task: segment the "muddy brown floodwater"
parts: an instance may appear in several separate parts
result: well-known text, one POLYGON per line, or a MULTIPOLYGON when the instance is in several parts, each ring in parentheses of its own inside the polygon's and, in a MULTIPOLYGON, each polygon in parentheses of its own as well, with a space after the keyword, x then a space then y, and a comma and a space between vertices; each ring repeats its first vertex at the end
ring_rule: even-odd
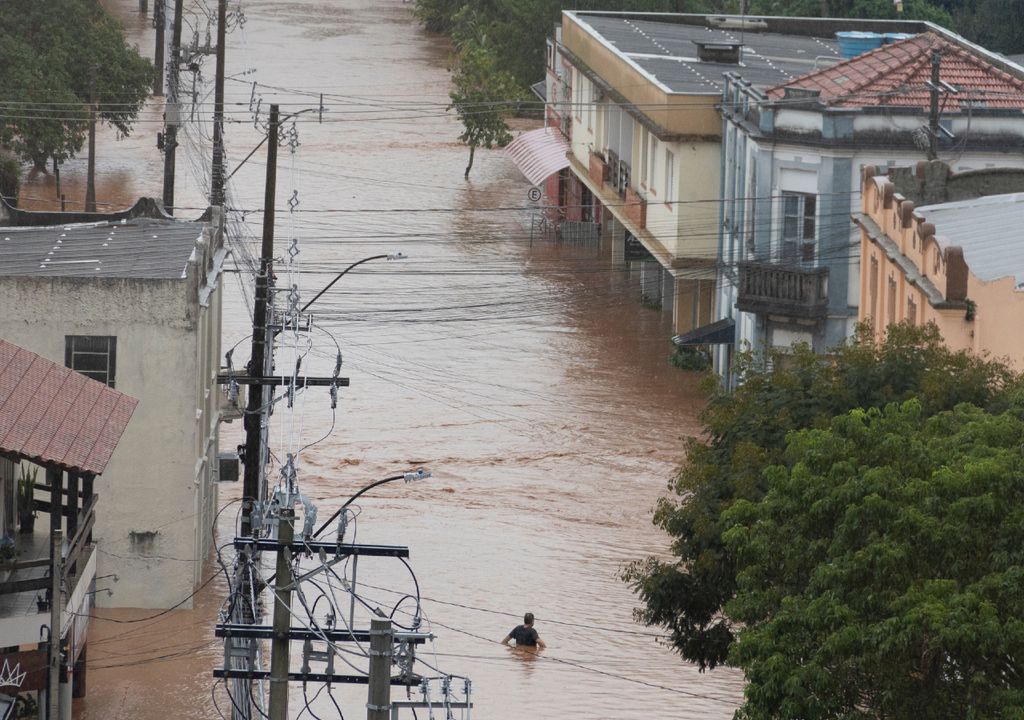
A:
MULTIPOLYGON (((651 511, 681 458, 683 436, 696 432, 700 400, 695 377, 667 366, 669 330, 661 314, 640 307, 628 273, 613 272, 604 253, 530 240, 528 211, 490 209, 526 206, 526 183, 500 152, 480 152, 469 183, 461 178, 468 151, 457 143, 458 122, 445 112, 448 88, 446 43, 422 32, 401 0, 246 0, 244 22, 229 37, 228 166, 232 169, 259 140, 249 107, 279 102, 284 113, 317 106, 322 92, 326 112, 299 116, 297 152, 282 148, 278 187, 278 252, 299 238, 298 283, 307 299, 345 265, 370 255, 402 250, 407 261, 370 263, 344 279, 315 306, 317 328, 302 370, 330 373, 338 342, 352 386, 343 392, 334 423, 326 394, 309 391, 299 413, 275 413, 272 439, 277 456, 328 435, 299 454, 299 481, 325 518, 353 491, 372 481, 421 464, 435 472, 425 483, 388 485, 361 499, 358 541, 409 545, 428 623, 438 640, 420 657, 452 674, 472 676, 475 718, 730 718, 742 694, 742 679, 731 670, 700 674, 657 641, 657 632, 631 622, 635 598, 618 577, 625 562, 667 549, 668 539, 650 523, 651 511), (538 658, 522 656, 496 644, 528 609, 549 649, 538 658), (298 212, 287 213, 292 190, 298 190, 298 212)), ((78 716, 92 720, 218 717, 213 698, 226 713, 227 697, 210 675, 221 655, 211 631, 226 584, 217 578, 197 598, 196 607, 147 620, 153 611, 104 611, 90 638, 89 697, 77 704, 78 716)), ((100 138, 98 201, 123 207, 142 194, 160 196, 161 157, 154 145, 163 101, 152 101, 129 139, 100 138)), ((193 217, 204 204, 210 105, 200 82, 199 113, 181 143, 177 190, 180 215, 193 217)), ((264 165, 259 152, 231 180, 236 253, 240 270, 260 233, 264 165)), ((413 585, 401 564, 363 561, 358 574, 368 605, 389 608, 413 585)), ((250 277, 243 272, 227 276, 224 349, 244 341, 249 323, 250 277)), ((145 53, 153 48, 153 30, 134 0, 105 0, 145 53)), ((333 696, 351 719, 363 716, 365 687, 334 687, 333 696)), ((61 185, 71 207, 81 200, 84 159, 66 164, 61 185)), ((29 205, 49 205, 55 195, 52 177, 39 174, 23 189, 29 205)), ((339 717, 332 700, 309 685, 310 709, 320 717, 339 717)), ((206 33, 206 14, 187 11, 185 38, 206 33)), ((232 537, 236 504, 220 515, 219 542, 232 537)), ((309 717, 299 686, 292 688, 291 715, 309 717)), ((231 447, 241 436, 238 422, 224 430, 222 447, 231 447)), ((286 339, 277 355, 289 367, 294 357, 286 339)), ((224 487, 221 504, 238 497, 238 487, 224 487)), ((212 57, 203 63, 204 78, 212 77, 212 57)))

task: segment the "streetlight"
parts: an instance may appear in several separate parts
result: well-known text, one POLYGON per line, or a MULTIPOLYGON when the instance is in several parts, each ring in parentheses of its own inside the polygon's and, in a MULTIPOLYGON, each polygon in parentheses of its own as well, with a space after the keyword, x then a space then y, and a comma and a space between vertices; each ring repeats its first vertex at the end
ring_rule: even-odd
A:
POLYGON ((417 470, 396 475, 385 478, 372 483, 363 488, 350 497, 312 536, 313 540, 318 537, 345 509, 363 494, 372 489, 386 483, 402 479, 407 483, 412 481, 426 479, 432 476, 431 472, 423 468, 417 470))
POLYGON ((407 257, 404 252, 395 252, 391 253, 377 255, 365 258, 354 263, 349 266, 335 277, 329 284, 320 291, 308 302, 300 309, 300 313, 303 312, 334 285, 339 280, 346 274, 353 269, 358 266, 371 261, 381 259, 385 259, 389 261, 404 259, 407 257))

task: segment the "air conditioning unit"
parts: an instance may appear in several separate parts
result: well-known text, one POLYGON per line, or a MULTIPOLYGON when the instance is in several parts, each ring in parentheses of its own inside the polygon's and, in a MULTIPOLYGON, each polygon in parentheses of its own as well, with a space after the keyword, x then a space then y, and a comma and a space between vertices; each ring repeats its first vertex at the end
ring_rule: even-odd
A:
POLYGON ((237 453, 218 453, 217 458, 218 466, 217 482, 238 482, 240 471, 240 460, 237 453))

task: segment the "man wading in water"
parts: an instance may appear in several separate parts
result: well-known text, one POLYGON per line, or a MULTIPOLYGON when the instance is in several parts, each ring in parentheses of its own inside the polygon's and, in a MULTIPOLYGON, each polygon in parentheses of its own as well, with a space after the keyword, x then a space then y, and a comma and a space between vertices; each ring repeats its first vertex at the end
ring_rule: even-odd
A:
POLYGON ((546 644, 540 638, 537 632, 533 627, 534 623, 534 617, 533 613, 527 612, 524 616, 523 623, 512 630, 501 642, 505 645, 509 645, 510 640, 515 640, 515 647, 535 647, 542 650, 546 648, 546 644))

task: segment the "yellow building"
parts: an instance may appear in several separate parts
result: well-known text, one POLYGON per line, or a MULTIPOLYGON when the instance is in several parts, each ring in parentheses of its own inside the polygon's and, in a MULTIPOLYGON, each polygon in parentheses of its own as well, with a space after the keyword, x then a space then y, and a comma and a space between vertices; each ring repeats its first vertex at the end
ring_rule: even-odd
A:
POLYGON ((951 349, 966 349, 1008 361, 1016 370, 1024 369, 1024 291, 1024 245, 1017 239, 1024 222, 1024 193, 997 194, 917 207, 911 200, 897 192, 893 180, 870 165, 864 169, 862 183, 862 212, 853 216, 861 231, 861 273, 859 319, 870 323, 877 338, 882 338, 888 325, 905 321, 915 324, 934 322, 951 349))

